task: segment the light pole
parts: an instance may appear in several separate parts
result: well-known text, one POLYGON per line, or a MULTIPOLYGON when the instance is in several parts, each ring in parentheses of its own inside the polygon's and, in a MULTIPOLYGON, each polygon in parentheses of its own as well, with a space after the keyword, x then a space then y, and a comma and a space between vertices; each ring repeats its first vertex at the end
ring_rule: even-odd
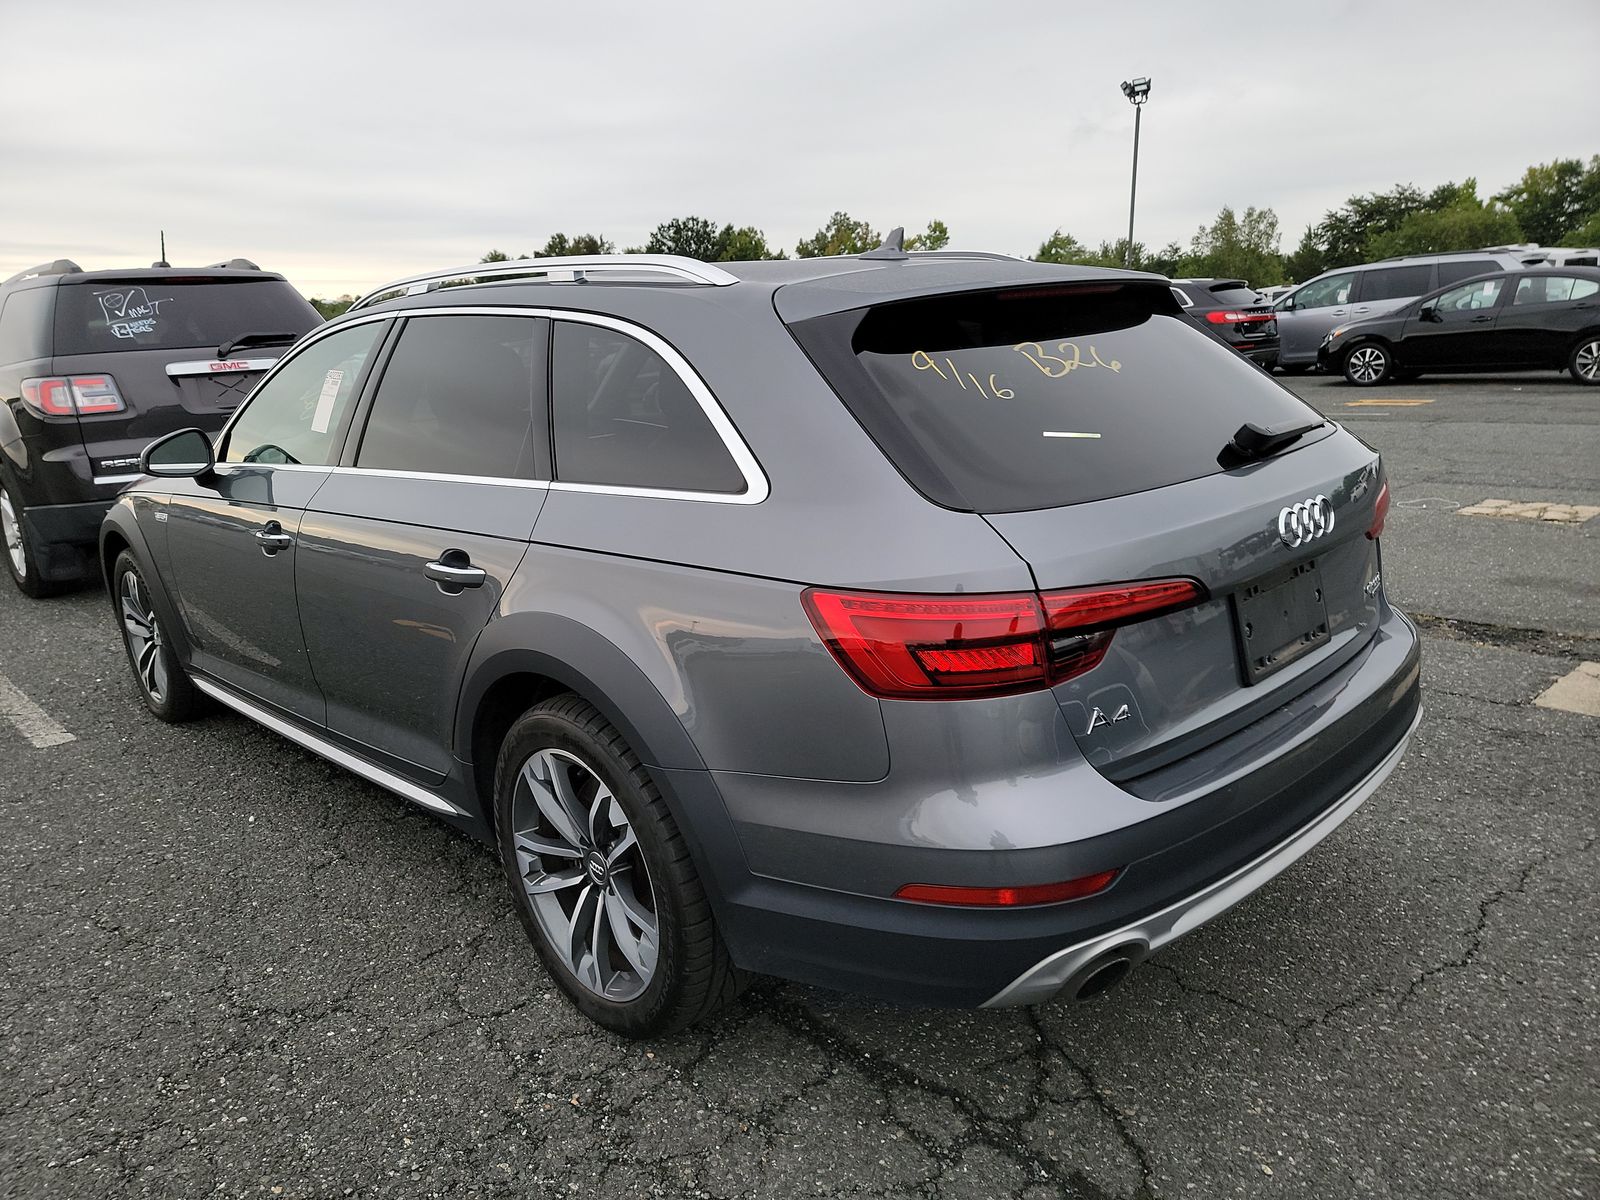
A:
POLYGON ((1136 197, 1139 136, 1142 107, 1148 99, 1151 81, 1148 77, 1141 77, 1121 83, 1121 89, 1130 103, 1134 105, 1136 114, 1133 150, 1132 180, 1130 187, 1130 206, 1129 225, 1125 253, 1125 266, 1132 268, 1134 220, 1134 213, 1136 197))

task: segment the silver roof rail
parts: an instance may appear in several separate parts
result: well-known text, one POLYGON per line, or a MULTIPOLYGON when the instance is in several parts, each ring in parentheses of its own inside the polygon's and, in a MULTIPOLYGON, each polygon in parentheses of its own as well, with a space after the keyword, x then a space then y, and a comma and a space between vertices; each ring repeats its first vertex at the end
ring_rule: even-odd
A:
POLYGON ((737 277, 718 267, 687 257, 670 255, 641 254, 579 256, 515 260, 485 264, 481 263, 399 279, 364 295, 351 305, 352 312, 398 294, 413 295, 432 291, 452 280, 477 280, 528 275, 543 275, 546 282, 582 282, 591 277, 661 276, 671 280, 711 286, 727 286, 738 282, 737 277))
POLYGON ((72 260, 58 259, 22 271, 4 280, 0 287, 30 278, 54 275, 81 273, 82 269, 72 260))
POLYGON ((911 257, 940 257, 981 260, 1014 261, 1030 261, 1022 257, 998 252, 951 250, 914 250, 907 252, 911 257))

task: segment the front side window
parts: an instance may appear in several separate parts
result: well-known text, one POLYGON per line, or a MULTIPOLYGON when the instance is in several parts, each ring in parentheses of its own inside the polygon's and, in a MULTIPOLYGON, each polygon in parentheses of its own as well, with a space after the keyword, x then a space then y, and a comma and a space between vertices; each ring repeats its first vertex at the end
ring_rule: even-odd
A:
POLYGON ((1295 310, 1311 309, 1345 304, 1350 301, 1357 276, 1352 272, 1328 277, 1308 283, 1295 294, 1294 303, 1295 310))
POLYGON ((609 328, 558 319, 552 342, 551 396, 556 476, 560 481, 678 491, 737 493, 745 491, 746 483, 729 450, 686 382, 662 356, 638 339, 609 328))
POLYGON ((1519 280, 1512 302, 1516 306, 1567 302, 1592 296, 1600 289, 1600 282, 1569 277, 1543 276, 1529 276, 1519 280))
POLYGON ((1493 308, 1504 285, 1504 277, 1495 277, 1463 285, 1441 294, 1432 304, 1438 313, 1462 312, 1493 308))
POLYGON ((315 341, 283 365, 252 396, 228 434, 221 461, 233 463, 261 463, 277 465, 328 465, 336 454, 335 438, 354 398, 362 372, 387 325, 383 321, 352 325, 315 341))
POLYGON ((384 370, 363 433, 356 461, 358 467, 428 473, 526 479, 535 478, 534 413, 544 372, 546 323, 536 318, 478 315, 416 317, 406 325, 384 370))
POLYGON ((1374 269, 1363 272, 1362 299, 1368 302, 1391 300, 1400 300, 1421 295, 1431 290, 1433 269, 1429 264, 1414 266, 1374 269))

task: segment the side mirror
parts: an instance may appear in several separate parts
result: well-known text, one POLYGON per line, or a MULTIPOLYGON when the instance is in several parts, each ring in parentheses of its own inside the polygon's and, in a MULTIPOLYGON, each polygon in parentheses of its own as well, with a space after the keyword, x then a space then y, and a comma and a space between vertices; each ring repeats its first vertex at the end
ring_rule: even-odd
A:
POLYGON ((1295 305, 1295 300, 1292 294, 1283 297, 1277 304, 1277 311, 1289 311, 1294 309, 1295 305))
POLYGON ((203 476, 211 472, 215 464, 214 450, 208 436, 200 429, 190 428, 171 433, 151 443, 140 455, 140 469, 145 474, 166 478, 190 478, 203 476))
POLYGON ((1442 320, 1432 305, 1423 305, 1418 312, 1418 318, 1425 322, 1438 322, 1442 320))

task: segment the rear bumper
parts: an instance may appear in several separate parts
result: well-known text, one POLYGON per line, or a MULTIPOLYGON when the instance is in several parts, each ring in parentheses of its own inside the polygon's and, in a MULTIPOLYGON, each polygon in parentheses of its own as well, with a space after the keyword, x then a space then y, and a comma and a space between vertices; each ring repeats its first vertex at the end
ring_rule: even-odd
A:
POLYGON ((1377 790, 1399 763, 1422 716, 1420 707, 1401 739, 1373 769, 1336 804, 1259 858, 1220 880, 1156 912, 1109 932, 1053 953, 1016 978, 987 1001, 983 1007, 1000 1007, 1041 1003, 1052 999, 1065 983, 1095 959, 1116 948, 1131 947, 1131 957, 1140 958, 1228 910, 1292 865, 1344 822, 1377 790))
MULTIPOLYGON (((1179 765, 1117 786, 1081 759, 1064 727, 1046 725, 1048 713, 1022 706, 988 715, 976 704, 945 715, 924 704, 914 713, 948 735, 943 746, 924 739, 926 763, 898 759, 888 780, 849 785, 686 771, 674 786, 712 785, 728 823, 729 844, 711 856, 723 934, 737 962, 750 970, 904 1002, 970 1007, 1045 1000, 1083 963, 1113 945, 1140 942, 1152 950, 1230 907, 1313 847, 1371 795, 1400 759, 1420 712, 1419 648, 1415 629, 1390 609, 1378 632, 1356 657, 1310 690, 1238 734, 1239 761, 1251 764, 1198 796, 1159 800, 1179 765), (910 882, 1010 886, 1067 880, 1119 867, 1113 886, 1088 899, 1024 909, 958 908, 893 900, 895 888, 910 882), (1000 762, 1006 750, 1044 756, 1000 762)), ((884 706, 888 723, 912 719, 884 706)))

